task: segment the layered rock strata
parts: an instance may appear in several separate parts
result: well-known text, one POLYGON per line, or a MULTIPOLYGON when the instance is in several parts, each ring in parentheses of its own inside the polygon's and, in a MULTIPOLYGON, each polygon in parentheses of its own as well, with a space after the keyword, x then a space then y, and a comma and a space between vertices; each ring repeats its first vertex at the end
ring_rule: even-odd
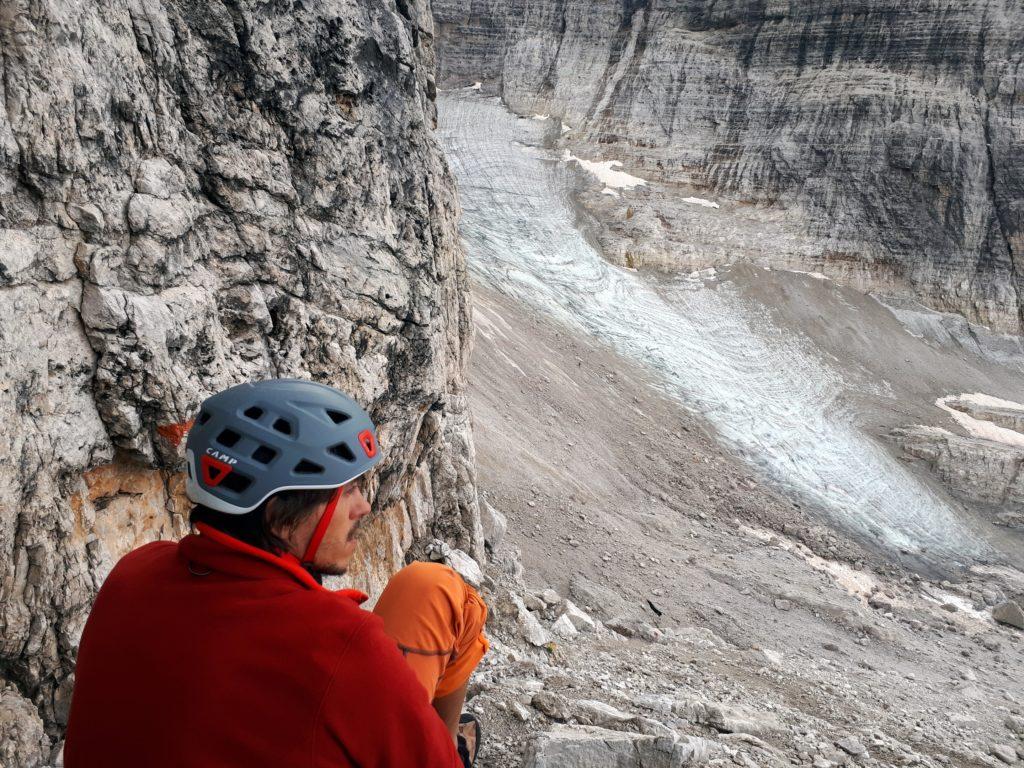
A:
POLYGON ((731 243, 738 259, 750 250, 868 288, 918 295, 934 308, 957 311, 998 329, 1019 332, 1024 304, 1024 128, 1020 107, 1024 93, 1024 9, 998 0, 892 2, 888 0, 765 0, 753 3, 672 0, 435 1, 442 85, 461 87, 480 80, 522 115, 551 115, 556 139, 591 160, 623 160, 630 173, 668 186, 660 191, 677 201, 649 201, 642 186, 633 191, 641 204, 624 204, 614 212, 624 222, 651 204, 651 227, 632 233, 643 239, 640 262, 674 263, 682 250, 686 268, 722 262, 731 243), (725 211, 705 211, 696 225, 678 200, 696 191, 702 197, 723 197, 725 211), (765 239, 743 238, 751 206, 768 208, 765 239), (693 231, 673 236, 680 229, 713 230, 692 255, 693 231))
POLYGON ((973 507, 990 514, 997 524, 1024 529, 1024 406, 979 394, 942 397, 935 404, 946 411, 964 434, 958 434, 940 426, 912 425, 893 430, 892 435, 908 457, 920 460, 957 496, 972 503, 973 507))
POLYGON ((469 338, 469 308, 453 181, 431 133, 435 122, 431 15, 425 0, 283 3, 104 0, 86 3, 0 4, 0 307, 0 411, 6 434, 0 452, 0 744, 21 744, 13 764, 34 765, 59 739, 72 691, 75 650, 92 599, 115 560, 136 545, 184 533, 187 508, 179 475, 182 437, 202 398, 233 383, 271 376, 310 378, 342 387, 371 409, 386 456, 373 482, 374 508, 355 582, 373 592, 417 541, 440 538, 479 557, 482 546, 463 373, 469 338))

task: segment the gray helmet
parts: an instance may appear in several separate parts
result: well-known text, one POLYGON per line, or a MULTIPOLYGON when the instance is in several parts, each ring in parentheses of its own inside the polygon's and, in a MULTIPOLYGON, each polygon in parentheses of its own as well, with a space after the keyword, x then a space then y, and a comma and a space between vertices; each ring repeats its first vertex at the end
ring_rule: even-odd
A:
POLYGON ((186 441, 187 478, 186 491, 190 501, 225 513, 244 514, 256 508, 272 494, 283 490, 336 488, 364 474, 380 460, 374 425, 365 411, 352 398, 329 386, 305 380, 277 379, 235 386, 205 399, 186 441))

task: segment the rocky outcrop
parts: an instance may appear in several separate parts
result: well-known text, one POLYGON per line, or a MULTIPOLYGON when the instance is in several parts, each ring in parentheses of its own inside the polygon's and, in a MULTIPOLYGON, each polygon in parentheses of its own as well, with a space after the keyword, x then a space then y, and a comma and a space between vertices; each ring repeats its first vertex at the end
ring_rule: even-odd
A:
POLYGON ((993 521, 1012 527, 1024 528, 1024 450, 1003 444, 957 435, 941 428, 914 425, 893 430, 892 435, 908 456, 923 460, 927 467, 958 496, 973 503, 980 509, 993 509, 993 521))
POLYGON ((990 512, 997 524, 1024 529, 1024 405, 988 396, 982 393, 966 394, 938 398, 935 405, 945 411, 965 434, 956 434, 942 427, 913 425, 892 430, 892 436, 909 457, 922 460, 929 469, 958 496, 972 503, 976 508, 990 512))
MULTIPOLYGON (((714 231, 682 265, 689 268, 747 255, 748 247, 779 264, 801 265, 864 287, 918 295, 935 308, 958 311, 997 328, 1019 332, 1024 302, 1024 123, 1021 118, 1024 10, 997 0, 915 1, 763 0, 751 3, 674 0, 504 2, 435 0, 442 83, 456 88, 481 80, 519 113, 550 115, 565 123, 565 139, 578 157, 624 161, 630 174, 669 184, 668 193, 723 197, 723 211, 698 210, 699 220, 654 210, 642 238, 665 252, 646 254, 646 261, 669 263, 710 228, 714 231), (752 203, 759 210, 784 210, 784 228, 772 212, 753 225, 749 244, 743 236, 752 203)), ((631 202, 615 210, 623 222, 644 210, 631 202)), ((650 190, 639 187, 633 196, 644 202, 650 190)))
POLYGON ((371 409, 387 456, 373 485, 375 511, 355 581, 373 592, 417 540, 439 538, 478 556, 483 553, 463 373, 469 338, 469 308, 454 185, 431 132, 435 121, 431 16, 426 1, 266 3, 176 0, 102 0, 85 4, 59 0, 47 4, 1 3, 0 152, 0 410, 7 438, 0 447, 0 673, 12 687, 3 696, 0 744, 7 744, 12 713, 39 710, 15 732, 30 741, 40 715, 54 741, 67 714, 75 650, 92 598, 116 559, 146 541, 183 534, 187 509, 178 472, 182 437, 202 397, 236 382, 270 376, 306 377, 338 385, 371 409))

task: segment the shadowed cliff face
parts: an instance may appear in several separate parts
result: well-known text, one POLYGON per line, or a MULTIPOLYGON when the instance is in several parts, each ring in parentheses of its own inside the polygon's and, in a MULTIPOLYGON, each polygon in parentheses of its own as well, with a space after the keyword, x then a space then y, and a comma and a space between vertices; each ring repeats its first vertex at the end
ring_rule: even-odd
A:
POLYGON ((341 387, 370 409, 386 456, 373 482, 375 516, 368 524, 355 582, 373 592, 419 539, 436 535, 472 553, 481 552, 463 371, 469 336, 469 307, 453 182, 434 138, 432 22, 426 2, 210 2, 111 0, 57 3, 1 3, 0 152, 0 413, 5 435, 0 452, 0 764, 33 765, 49 756, 35 710, 56 735, 70 701, 75 648, 93 596, 117 559, 134 546, 184 533, 186 508, 178 472, 184 427, 206 395, 243 380, 276 376, 308 377, 341 387))
POLYGON ((771 1, 754 3, 647 0, 620 2, 435 1, 442 84, 494 83, 514 111, 557 115, 600 155, 624 160, 632 172, 649 179, 690 184, 740 201, 783 207, 816 244, 810 262, 832 265, 831 273, 862 285, 903 285, 939 309, 951 309, 1000 329, 1019 331, 1024 302, 1024 36, 1024 11, 1019 4, 997 0, 892 2, 771 1))

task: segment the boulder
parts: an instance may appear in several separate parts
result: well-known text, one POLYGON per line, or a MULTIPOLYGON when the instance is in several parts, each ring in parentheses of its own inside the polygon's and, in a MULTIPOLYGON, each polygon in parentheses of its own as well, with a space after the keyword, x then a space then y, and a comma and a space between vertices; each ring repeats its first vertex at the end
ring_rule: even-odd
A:
POLYGON ((566 599, 562 604, 561 615, 567 618, 578 631, 583 632, 589 632, 597 630, 597 624, 593 618, 570 600, 566 599))
POLYGON ((567 615, 563 614, 552 625, 552 632, 556 635, 565 639, 568 639, 580 634, 567 615))
POLYGON ((608 728, 612 728, 634 721, 634 715, 622 711, 601 701, 586 699, 577 701, 573 705, 573 715, 583 724, 608 728))
POLYGON ((504 514, 495 508, 488 501, 482 501, 480 508, 480 520, 485 544, 493 551, 500 547, 507 529, 507 520, 504 514))
POLYGON ((633 619, 621 617, 617 617, 607 621, 606 626, 621 635, 632 638, 638 638, 652 642, 663 642, 664 638, 662 631, 645 622, 638 619, 633 619))
POLYGON ((836 745, 841 749, 848 754, 856 757, 866 753, 867 749, 860 740, 853 736, 849 736, 837 741, 836 745))
POLYGON ((547 607, 552 607, 558 605, 562 599, 555 590, 548 588, 539 593, 539 596, 544 602, 547 607))
POLYGON ((1017 602, 1011 600, 1002 603, 996 606, 992 609, 992 616, 994 620, 1000 623, 1020 629, 1024 630, 1024 611, 1017 602))
POLYGON ((523 764, 524 768, 674 768, 703 762, 726 751, 722 744, 697 737, 663 737, 620 732, 595 727, 558 725, 551 730, 537 734, 528 745, 523 764))
POLYGON ((541 624, 534 614, 528 610, 522 599, 514 593, 511 597, 517 612, 516 618, 518 634, 531 645, 538 647, 543 647, 553 641, 551 635, 541 624))
POLYGON ((566 699, 558 694, 548 691, 542 691, 537 693, 532 697, 531 705, 540 712, 552 719, 560 721, 566 721, 570 716, 570 708, 566 699))
POLYGON ((1006 764, 1011 765, 1017 762, 1018 756, 1016 750, 1012 747, 1007 745, 995 744, 990 747, 990 753, 1002 762, 1006 764))
POLYGON ((475 589, 479 589, 483 581, 483 573, 478 563, 467 553, 460 549, 451 549, 449 553, 446 561, 448 565, 461 575, 466 582, 475 589))
POLYGON ((1024 738, 1024 717, 1009 715, 1004 721, 1004 726, 1019 737, 1024 738))

